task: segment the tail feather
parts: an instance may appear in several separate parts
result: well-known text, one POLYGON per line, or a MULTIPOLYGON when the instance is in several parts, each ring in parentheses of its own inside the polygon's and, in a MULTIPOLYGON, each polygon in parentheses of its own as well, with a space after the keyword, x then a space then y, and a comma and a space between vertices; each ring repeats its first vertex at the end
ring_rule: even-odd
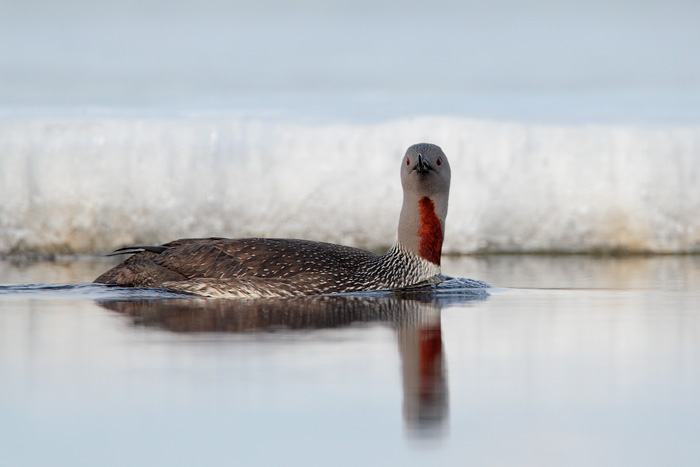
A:
POLYGON ((144 251, 148 251, 153 252, 159 254, 163 252, 169 248, 165 246, 127 246, 115 250, 115 251, 106 256, 115 256, 129 254, 134 254, 139 253, 144 251))

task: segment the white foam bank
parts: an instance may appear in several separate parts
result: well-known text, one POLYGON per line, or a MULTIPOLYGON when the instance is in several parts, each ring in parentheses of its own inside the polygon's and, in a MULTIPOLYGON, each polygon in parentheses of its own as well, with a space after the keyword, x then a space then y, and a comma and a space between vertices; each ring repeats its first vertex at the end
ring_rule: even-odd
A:
POLYGON ((460 253, 483 251, 582 251, 611 250, 665 252, 699 252, 700 243, 700 126, 672 127, 617 126, 559 126, 482 121, 445 117, 428 117, 369 124, 309 124, 253 117, 220 117, 208 119, 5 119, 0 122, 0 254, 27 251, 105 252, 127 243, 159 243, 186 236, 260 236, 299 237, 380 249, 393 243, 401 200, 399 162, 407 146, 424 141, 440 144, 450 158, 453 174, 445 251, 460 253))

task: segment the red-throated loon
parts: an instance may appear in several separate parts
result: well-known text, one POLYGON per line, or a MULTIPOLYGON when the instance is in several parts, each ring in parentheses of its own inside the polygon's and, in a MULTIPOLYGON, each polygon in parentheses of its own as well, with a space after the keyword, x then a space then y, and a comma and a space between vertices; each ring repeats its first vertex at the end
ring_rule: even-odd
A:
POLYGON ((256 238, 240 239, 209 238, 176 240, 160 246, 138 246, 119 249, 115 254, 136 253, 97 278, 96 283, 141 287, 156 287, 209 297, 238 298, 285 297, 404 288, 440 278, 441 253, 447 212, 451 172, 447 158, 439 146, 422 143, 409 147, 401 163, 401 178, 403 189, 403 204, 400 215, 397 241, 387 253, 380 255, 356 248, 306 240, 256 238))

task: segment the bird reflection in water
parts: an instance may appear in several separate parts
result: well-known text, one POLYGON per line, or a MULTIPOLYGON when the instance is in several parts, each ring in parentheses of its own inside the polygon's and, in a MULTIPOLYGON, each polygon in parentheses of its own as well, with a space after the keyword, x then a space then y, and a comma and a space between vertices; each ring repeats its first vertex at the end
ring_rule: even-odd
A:
POLYGON ((448 405, 448 391, 446 363, 442 336, 440 311, 444 306, 486 299, 489 295, 483 288, 445 294, 417 290, 358 296, 326 296, 291 299, 227 300, 197 298, 114 300, 101 300, 97 302, 103 307, 129 316, 136 325, 151 326, 179 333, 240 333, 306 330, 336 328, 361 323, 373 323, 391 325, 397 332, 399 350, 402 362, 403 398, 403 412, 407 436, 411 438, 441 438, 447 433, 448 405))

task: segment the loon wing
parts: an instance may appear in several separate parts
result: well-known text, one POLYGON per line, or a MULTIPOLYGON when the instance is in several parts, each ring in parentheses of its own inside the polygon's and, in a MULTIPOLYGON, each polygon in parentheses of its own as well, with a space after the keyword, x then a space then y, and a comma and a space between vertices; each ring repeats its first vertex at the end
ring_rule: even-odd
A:
POLYGON ((162 287, 204 295, 208 295, 197 290, 206 288, 206 284, 219 289, 234 290, 239 280, 245 279, 249 287, 259 287, 266 296, 266 290, 289 290, 299 288, 299 283, 307 282, 322 285, 339 281, 363 264, 376 259, 378 255, 360 249, 312 241, 285 239, 265 239, 261 238, 243 239, 206 238, 177 240, 157 247, 127 247, 117 251, 135 253, 134 255, 97 278, 94 282, 143 287, 162 287), (193 290, 184 290, 186 280, 191 282, 187 287, 193 290), (231 281, 227 285, 220 281, 231 281))

